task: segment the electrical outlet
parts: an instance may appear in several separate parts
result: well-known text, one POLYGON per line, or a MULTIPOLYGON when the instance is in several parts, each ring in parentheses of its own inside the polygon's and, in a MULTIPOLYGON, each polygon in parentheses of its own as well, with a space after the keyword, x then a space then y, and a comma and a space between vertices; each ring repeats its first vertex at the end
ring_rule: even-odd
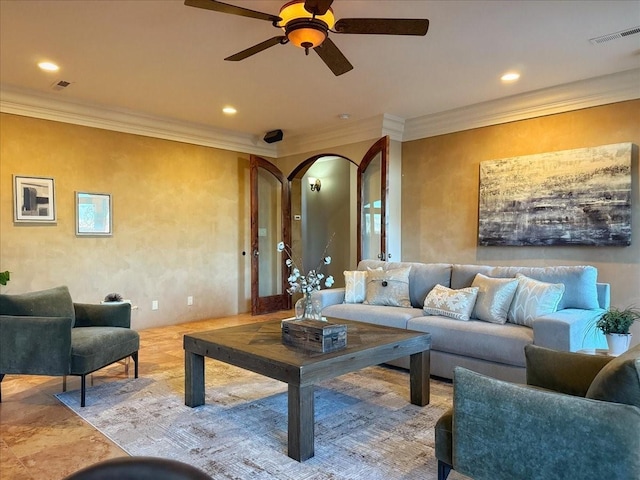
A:
POLYGON ((187 304, 188 306, 192 306, 193 304, 193 296, 188 296, 187 299, 187 304))
POLYGON ((159 307, 158 302, 157 300, 153 300, 152 303, 152 310, 158 310, 159 307))

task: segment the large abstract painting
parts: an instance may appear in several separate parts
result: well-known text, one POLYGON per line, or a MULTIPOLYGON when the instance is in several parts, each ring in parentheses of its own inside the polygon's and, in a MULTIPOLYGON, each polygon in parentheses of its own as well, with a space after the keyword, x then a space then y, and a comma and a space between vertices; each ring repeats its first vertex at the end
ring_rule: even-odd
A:
POLYGON ((480 162, 479 222, 479 246, 537 246, 560 245, 623 246, 631 244, 631 166, 634 147, 631 143, 624 143, 480 162))

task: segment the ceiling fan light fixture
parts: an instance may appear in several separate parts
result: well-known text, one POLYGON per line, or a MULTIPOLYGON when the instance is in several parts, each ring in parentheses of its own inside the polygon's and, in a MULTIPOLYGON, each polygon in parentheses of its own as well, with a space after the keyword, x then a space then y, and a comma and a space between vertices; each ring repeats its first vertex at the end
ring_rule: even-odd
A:
POLYGON ((334 27, 335 22, 335 18, 332 10, 330 9, 323 15, 315 16, 304 8, 304 0, 295 0, 284 5, 279 12, 279 16, 282 20, 276 25, 282 28, 285 32, 289 41, 295 45, 306 50, 317 47, 326 39, 328 30, 334 27))
POLYGON ((327 38, 327 30, 321 25, 304 20, 298 21, 294 20, 289 23, 286 30, 288 40, 298 47, 307 49, 314 48, 321 44, 327 38))

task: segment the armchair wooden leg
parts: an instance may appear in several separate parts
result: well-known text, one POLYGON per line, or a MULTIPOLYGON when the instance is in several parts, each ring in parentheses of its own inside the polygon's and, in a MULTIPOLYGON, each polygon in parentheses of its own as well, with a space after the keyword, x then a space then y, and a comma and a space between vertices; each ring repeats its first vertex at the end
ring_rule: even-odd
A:
POLYGON ((448 476, 452 469, 452 466, 440 460, 438 460, 438 480, 446 480, 448 476))
POLYGON ((134 362, 134 378, 138 378, 138 353, 136 350, 131 356, 134 362))
POLYGON ((67 386, 67 376, 65 375, 63 375, 62 384, 62 391, 65 392, 66 392, 67 386))
POLYGON ((6 374, 0 374, 0 403, 2 402, 1 385, 1 383, 5 375, 6 374))
POLYGON ((81 407, 85 407, 86 391, 86 375, 82 374, 84 375, 81 375, 81 407))

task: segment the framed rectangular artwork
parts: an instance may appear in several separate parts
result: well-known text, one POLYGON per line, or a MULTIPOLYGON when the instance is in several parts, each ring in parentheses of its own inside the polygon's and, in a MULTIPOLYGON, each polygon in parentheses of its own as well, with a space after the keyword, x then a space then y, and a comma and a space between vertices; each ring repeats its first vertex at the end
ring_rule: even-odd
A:
POLYGON ((56 208, 54 179, 46 177, 35 177, 14 175, 14 222, 19 223, 56 224, 56 208))
POLYGON ((480 163, 480 178, 478 243, 482 246, 544 246, 567 245, 609 246, 627 246, 631 244, 631 188, 632 182, 631 173, 632 155, 637 155, 637 147, 630 143, 610 145, 509 158, 493 161, 485 161, 480 163))
POLYGON ((112 217, 111 194, 95 193, 76 192, 76 236, 112 236, 112 217))

